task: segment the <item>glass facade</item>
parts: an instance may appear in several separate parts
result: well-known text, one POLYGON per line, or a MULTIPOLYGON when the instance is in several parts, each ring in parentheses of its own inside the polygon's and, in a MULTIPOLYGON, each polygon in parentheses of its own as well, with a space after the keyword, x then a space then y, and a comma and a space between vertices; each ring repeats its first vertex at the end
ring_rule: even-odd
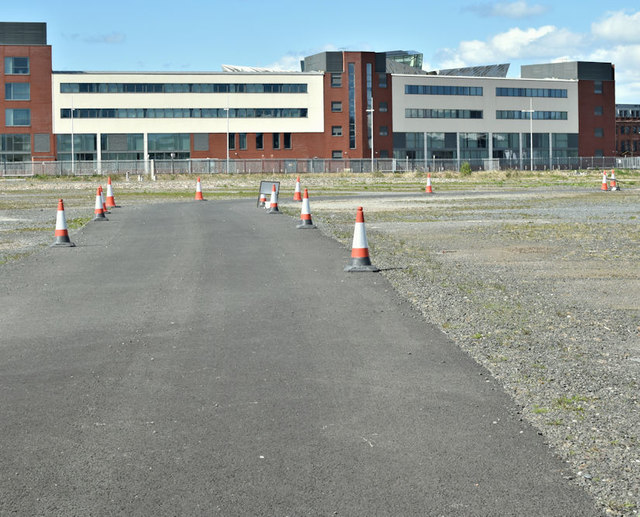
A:
POLYGON ((307 83, 60 83, 60 93, 191 93, 284 93, 288 94, 297 93, 307 93, 308 87, 307 83))
POLYGON ((510 88, 498 87, 496 90, 496 96, 523 97, 537 97, 560 98, 567 98, 567 89, 552 89, 530 88, 510 88))
POLYGON ((72 135, 68 134, 57 134, 57 140, 58 160, 65 161, 71 161, 71 153, 73 152, 75 161, 93 161, 97 160, 97 138, 95 134, 73 134, 73 147, 72 144, 72 135))
POLYGON ((477 87, 453 86, 423 85, 405 85, 405 94, 432 95, 452 95, 475 96, 483 96, 483 87, 477 87))
MULTIPOLYGON (((202 108, 79 108, 73 110, 73 119, 128 118, 227 118, 227 110, 223 108, 214 108, 210 109, 202 108)), ((230 108, 229 113, 229 118, 306 118, 308 114, 308 108, 230 108)), ((71 109, 63 107, 60 111, 61 118, 66 119, 71 118, 71 109)))
POLYGON ((470 110, 448 109, 413 109, 407 108, 405 111, 405 118, 440 118, 463 119, 483 119, 483 110, 470 110))
MULTIPOLYGON (((531 112, 524 110, 496 110, 496 119, 530 120, 531 116, 531 112)), ((567 111, 533 111, 533 120, 567 120, 567 111)))
POLYGON ((187 133, 165 133, 161 134, 148 134, 148 149, 150 159, 157 159, 161 160, 174 159, 186 159, 190 157, 190 135, 187 133))
POLYGON ((5 162, 16 162, 31 161, 31 136, 28 134, 4 134, 0 136, 0 161, 5 162))
POLYGON ((349 113, 349 145, 350 149, 355 149, 356 145, 355 106, 355 63, 348 63, 348 91, 349 113))
POLYGON ((144 159, 144 139, 143 134, 101 134, 101 140, 102 160, 108 161, 125 160, 140 160, 144 159))

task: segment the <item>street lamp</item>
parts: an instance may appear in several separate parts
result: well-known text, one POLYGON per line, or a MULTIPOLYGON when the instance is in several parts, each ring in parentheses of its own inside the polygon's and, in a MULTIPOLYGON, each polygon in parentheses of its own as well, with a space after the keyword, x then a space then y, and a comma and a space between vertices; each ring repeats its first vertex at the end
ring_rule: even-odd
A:
POLYGON ((530 125, 530 170, 533 171, 533 117, 534 111, 532 107, 532 98, 530 98, 530 110, 520 110, 524 113, 529 113, 530 125))
POLYGON ((225 110, 226 112, 226 123, 227 121, 226 130, 226 171, 228 175, 229 173, 229 162, 230 158, 229 157, 229 120, 230 116, 229 99, 229 95, 227 95, 227 106, 225 110))
POLYGON ((374 173, 374 131, 373 116, 374 112, 373 103, 373 99, 371 95, 370 100, 370 107, 366 111, 370 116, 370 132, 371 162, 371 172, 374 173))

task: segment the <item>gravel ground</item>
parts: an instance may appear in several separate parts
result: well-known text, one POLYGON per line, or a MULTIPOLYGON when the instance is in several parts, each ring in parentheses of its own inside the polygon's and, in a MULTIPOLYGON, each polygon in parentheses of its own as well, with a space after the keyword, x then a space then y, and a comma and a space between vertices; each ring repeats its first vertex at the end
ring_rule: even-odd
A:
MULTIPOLYGON (((609 515, 637 515, 640 511, 640 391, 640 263, 638 259, 640 190, 634 187, 618 192, 600 192, 597 180, 593 189, 571 187, 523 189, 506 189, 439 192, 436 179, 433 196, 420 193, 381 198, 374 194, 361 196, 358 200, 320 197, 310 199, 314 224, 350 248, 356 205, 364 205, 371 260, 421 314, 449 334, 460 346, 498 378, 515 401, 523 419, 531 422, 573 470, 572 480, 591 492, 609 515)), ((88 180, 34 186, 32 182, 0 183, 0 265, 53 243, 57 197, 65 197, 65 212, 73 241, 74 225, 80 226, 92 218, 96 183, 88 180)), ((196 192, 192 179, 163 182, 118 184, 115 196, 119 204, 181 200, 196 192), (159 198, 153 194, 171 190, 184 196, 159 198)), ((260 176, 232 186, 233 194, 256 190, 260 176)), ((280 197, 280 209, 297 217, 300 206, 280 197)), ((229 188, 224 179, 203 180, 205 196, 217 186, 229 188)), ((322 189, 322 180, 308 179, 315 192, 322 189)), ((351 181, 339 180, 347 191, 351 181)))
MULTIPOLYGON (((640 190, 604 193, 595 191, 536 189, 532 191, 453 193, 382 200, 363 199, 371 260, 393 284, 428 320, 438 325, 499 380, 518 403, 523 418, 531 422, 573 469, 572 479, 594 495, 609 515, 637 515, 640 507, 640 393, 640 265, 638 261, 640 190)), ((311 205, 315 223, 349 247, 355 211, 346 201, 316 201, 311 205)))

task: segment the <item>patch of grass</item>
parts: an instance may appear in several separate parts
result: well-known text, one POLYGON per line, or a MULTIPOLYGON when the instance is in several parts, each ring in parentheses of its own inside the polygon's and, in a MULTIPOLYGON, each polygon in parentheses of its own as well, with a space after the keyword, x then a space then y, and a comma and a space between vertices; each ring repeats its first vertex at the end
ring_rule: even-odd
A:
POLYGON ((551 410, 550 409, 537 405, 539 404, 534 404, 533 407, 532 412, 535 414, 545 414, 549 412, 551 410))
POLYGON ((587 397, 575 395, 571 397, 561 397, 557 398, 553 401, 553 405, 554 409, 565 411, 570 411, 580 413, 584 412, 584 407, 580 404, 589 400, 587 397))

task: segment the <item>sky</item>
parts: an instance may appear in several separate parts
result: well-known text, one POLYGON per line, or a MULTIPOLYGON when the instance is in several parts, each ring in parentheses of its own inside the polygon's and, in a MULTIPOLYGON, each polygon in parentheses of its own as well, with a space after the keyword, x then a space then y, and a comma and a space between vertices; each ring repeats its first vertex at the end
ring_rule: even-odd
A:
POLYGON ((612 0, 556 0, 450 1, 408 0, 397 2, 374 0, 297 0, 178 0, 112 0, 108 2, 26 0, 3 4, 0 22, 46 22, 48 43, 53 49, 53 70, 58 71, 220 71, 223 64, 265 67, 281 70, 300 70, 300 58, 320 52, 345 50, 364 51, 414 50, 424 54, 424 69, 430 70, 511 62, 509 77, 520 77, 520 65, 576 60, 612 62, 616 68, 616 103, 640 104, 640 6, 635 2, 612 0))

